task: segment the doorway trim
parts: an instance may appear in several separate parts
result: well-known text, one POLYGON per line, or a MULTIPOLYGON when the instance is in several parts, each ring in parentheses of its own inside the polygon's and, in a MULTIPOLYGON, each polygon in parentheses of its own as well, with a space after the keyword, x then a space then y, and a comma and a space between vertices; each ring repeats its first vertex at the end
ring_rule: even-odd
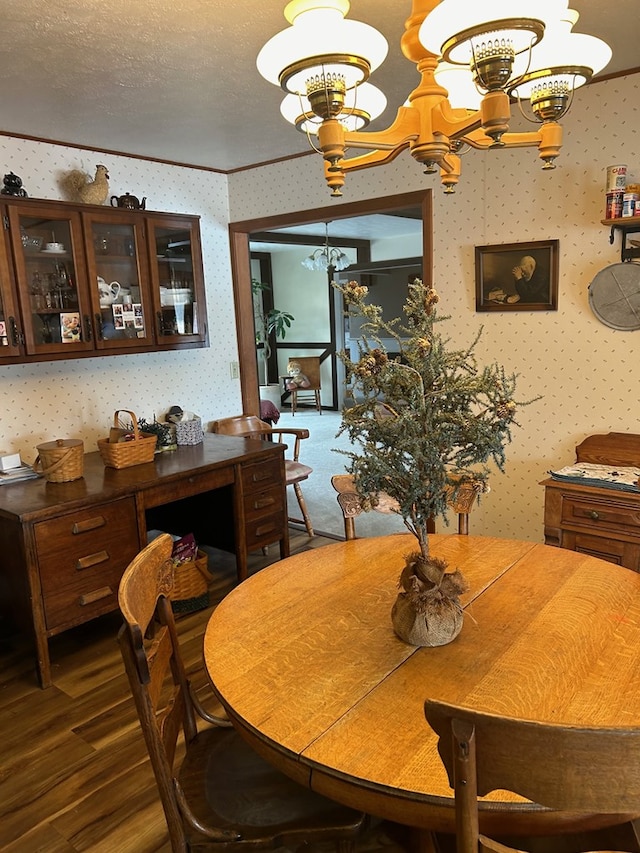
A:
POLYGON ((338 208, 331 206, 229 223, 229 230, 231 267, 238 347, 239 366, 243 413, 259 415, 259 386, 255 353, 255 343, 249 243, 251 234, 272 229, 377 214, 384 214, 412 207, 420 207, 422 215, 423 257, 423 277, 431 284, 433 263, 432 234, 432 189, 423 190, 343 204, 338 208))

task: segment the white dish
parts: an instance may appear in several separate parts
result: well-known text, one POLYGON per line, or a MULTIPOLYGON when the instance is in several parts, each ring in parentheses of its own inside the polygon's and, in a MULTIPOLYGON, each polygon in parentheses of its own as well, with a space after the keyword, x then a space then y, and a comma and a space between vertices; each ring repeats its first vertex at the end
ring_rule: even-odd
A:
POLYGON ((43 248, 42 253, 55 254, 66 254, 66 250, 58 250, 44 249, 43 248))

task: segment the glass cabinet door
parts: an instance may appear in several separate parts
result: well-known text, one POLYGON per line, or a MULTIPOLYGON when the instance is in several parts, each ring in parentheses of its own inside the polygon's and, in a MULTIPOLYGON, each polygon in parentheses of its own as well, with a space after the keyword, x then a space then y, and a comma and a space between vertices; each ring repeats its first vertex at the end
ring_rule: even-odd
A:
POLYGON ((87 300, 78 283, 85 279, 81 225, 78 213, 54 210, 45 205, 21 209, 13 208, 9 211, 16 269, 24 325, 25 347, 28 354, 79 351, 93 348, 93 333, 87 300))
POLYGON ((112 214, 103 218, 98 214, 83 214, 88 241, 87 249, 91 298, 93 306, 97 349, 107 349, 138 348, 152 344, 154 326, 148 321, 152 314, 151 301, 147 282, 146 261, 144 234, 140 213, 123 213, 116 216, 112 214))
POLYGON ((160 344, 169 344, 183 342, 206 341, 206 320, 201 309, 204 305, 204 284, 201 274, 201 264, 194 264, 194 257, 201 253, 197 220, 186 222, 183 217, 179 222, 168 218, 150 221, 150 246, 152 279, 156 309, 156 333, 160 344))

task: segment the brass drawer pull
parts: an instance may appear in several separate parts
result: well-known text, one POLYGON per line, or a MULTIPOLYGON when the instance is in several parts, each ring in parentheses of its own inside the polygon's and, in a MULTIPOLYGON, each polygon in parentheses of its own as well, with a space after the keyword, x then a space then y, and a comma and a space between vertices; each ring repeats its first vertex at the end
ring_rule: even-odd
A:
POLYGON ((600 517, 597 511, 593 510, 590 512, 589 513, 589 517, 594 520, 599 520, 599 516, 600 517))
POLYGON ((76 564, 76 569, 81 570, 86 569, 104 562, 108 561, 110 558, 108 551, 103 550, 90 555, 79 558, 76 564))
POLYGON ((105 518, 102 516, 97 516, 86 520, 74 523, 72 527, 72 534, 75 535, 79 534, 105 526, 106 522, 105 518))
POLYGON ((258 483, 262 482, 266 480, 271 480, 273 477, 271 471, 260 471, 252 473, 252 480, 254 483, 258 483))
POLYGON ((82 607, 96 602, 112 595, 114 591, 109 587, 104 587, 80 596, 79 603, 82 607))
POLYGON ((265 497, 253 501, 253 509, 259 509, 271 506, 275 504, 275 500, 273 496, 265 497))

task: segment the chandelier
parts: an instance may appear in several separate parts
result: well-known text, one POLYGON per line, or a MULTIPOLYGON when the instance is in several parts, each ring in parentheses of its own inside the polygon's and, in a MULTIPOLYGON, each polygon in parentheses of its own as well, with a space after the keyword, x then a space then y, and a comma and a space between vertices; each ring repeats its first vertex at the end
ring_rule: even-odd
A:
POLYGON ((597 37, 571 32, 578 16, 564 0, 414 0, 401 42, 402 53, 416 65, 421 81, 385 131, 364 130, 386 107, 385 95, 368 81, 372 72, 384 61, 387 51, 386 39, 370 25, 345 18, 350 6, 348 0, 291 0, 283 12, 291 26, 270 39, 258 54, 257 65, 261 75, 287 92, 281 108, 282 115, 304 133, 325 162, 325 177, 333 198, 341 196, 346 173, 391 162, 405 148, 430 173, 438 170, 446 192, 453 192, 460 176, 460 155, 467 146, 478 150, 517 147, 537 147, 544 169, 553 169, 562 144, 562 129, 558 121, 569 109, 574 90, 602 70, 611 58, 611 49, 597 37), (537 129, 526 132, 509 132, 511 102, 516 99, 537 129), (367 152, 346 155, 352 149, 367 152))
POLYGON ((325 245, 321 248, 316 249, 313 253, 302 261, 302 266, 311 271, 327 271, 331 268, 337 271, 341 271, 347 268, 352 262, 342 251, 329 245, 328 227, 328 223, 325 223, 325 245))

